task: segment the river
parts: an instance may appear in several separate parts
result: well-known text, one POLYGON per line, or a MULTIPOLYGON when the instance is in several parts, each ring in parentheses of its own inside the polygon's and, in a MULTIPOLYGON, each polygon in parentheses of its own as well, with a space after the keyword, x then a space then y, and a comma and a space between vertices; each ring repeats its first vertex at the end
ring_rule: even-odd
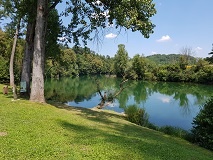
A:
MULTIPOLYGON (((179 83, 157 82, 131 81, 131 80, 123 85, 127 86, 119 96, 118 96, 113 103, 105 107, 104 109, 112 110, 120 113, 124 112, 124 108, 131 104, 135 104, 140 107, 145 109, 149 116, 149 121, 154 124, 158 126, 163 126, 168 125, 181 128, 189 131, 192 127, 193 118, 197 115, 200 109, 205 102, 209 97, 213 96, 213 85, 192 84, 188 83, 179 83)), ((102 93, 105 92, 110 93, 114 93, 119 91, 119 87, 122 80, 118 78, 112 78, 103 76, 95 77, 91 77, 87 77, 67 78, 63 78, 59 80, 55 80, 53 79, 45 81, 45 99, 55 101, 62 102, 70 106, 76 106, 88 108, 92 108, 100 103, 101 98, 97 91, 97 86, 96 82, 98 82, 102 93)))

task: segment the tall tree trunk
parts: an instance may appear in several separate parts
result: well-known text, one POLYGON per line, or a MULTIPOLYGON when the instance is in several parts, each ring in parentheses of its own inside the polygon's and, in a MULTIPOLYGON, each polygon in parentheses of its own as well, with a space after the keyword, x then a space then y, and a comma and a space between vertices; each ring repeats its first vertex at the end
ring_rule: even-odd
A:
POLYGON ((37 15, 36 20, 35 35, 34 44, 33 61, 32 80, 32 86, 31 90, 30 99, 32 101, 41 102, 45 102, 44 93, 44 70, 45 44, 45 31, 47 11, 47 0, 38 0, 37 3, 37 15))
POLYGON ((20 21, 21 21, 19 18, 18 23, 16 29, 13 43, 11 55, 10 60, 10 66, 9 70, 10 74, 10 86, 11 86, 13 87, 13 91, 14 99, 17 99, 16 90, 14 80, 14 68, 13 70, 14 66, 14 59, 15 53, 17 42, 19 32, 20 26, 20 21))
POLYGON ((24 51, 23 65, 22 69, 21 80, 22 82, 26 82, 26 95, 29 96, 30 94, 30 88, 31 72, 31 66, 33 54, 34 48, 34 43, 35 27, 35 21, 33 21, 29 20, 27 28, 26 40, 25 53, 24 51))

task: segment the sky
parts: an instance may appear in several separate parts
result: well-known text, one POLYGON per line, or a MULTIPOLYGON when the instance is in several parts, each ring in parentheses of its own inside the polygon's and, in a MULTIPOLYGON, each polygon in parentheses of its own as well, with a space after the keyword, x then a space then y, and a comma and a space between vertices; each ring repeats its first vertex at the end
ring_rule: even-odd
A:
MULTIPOLYGON (((180 53, 181 49, 185 47, 191 48, 194 52, 193 56, 202 58, 209 57, 208 53, 212 51, 213 37, 213 0, 153 0, 156 6, 157 13, 151 18, 152 23, 156 25, 154 29, 154 33, 150 35, 150 38, 146 39, 140 32, 122 31, 121 33, 112 26, 103 36, 101 43, 97 44, 92 41, 88 43, 87 47, 99 54, 104 55, 108 55, 112 57, 116 54, 119 44, 124 44, 129 56, 132 57, 137 54, 147 56, 155 54, 176 54, 180 53)), ((64 3, 58 4, 57 7, 59 13, 65 8, 65 0, 63 0, 64 3)), ((61 18, 65 26, 69 23, 70 19, 69 17, 65 18, 61 18)), ((70 44, 70 48, 74 45, 70 44)), ((3 22, 1 25, 5 24, 3 22)))
MULTIPOLYGON (((99 54, 104 55, 114 56, 118 49, 118 44, 124 44, 129 56, 132 57, 136 54, 147 56, 155 54, 176 54, 180 53, 181 49, 185 47, 191 48, 194 52, 193 56, 198 57, 209 57, 208 53, 212 50, 213 36, 213 0, 152 0, 156 5, 157 14, 151 18, 152 23, 156 25, 154 29, 154 33, 150 35, 149 40, 143 37, 140 32, 132 32, 130 31, 118 33, 118 30, 112 27, 111 28, 108 33, 104 36, 101 44, 97 45, 97 43, 91 42, 88 43, 88 47, 92 50, 99 54)), ((58 9, 63 8, 63 4, 59 4, 58 9)))

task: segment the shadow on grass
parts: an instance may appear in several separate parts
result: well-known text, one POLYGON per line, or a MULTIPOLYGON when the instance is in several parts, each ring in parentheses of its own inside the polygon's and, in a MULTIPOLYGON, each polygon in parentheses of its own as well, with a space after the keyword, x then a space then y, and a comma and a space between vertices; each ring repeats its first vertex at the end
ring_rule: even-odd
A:
MULTIPOLYGON (((68 142, 77 152, 82 152, 82 154, 90 154, 91 157, 95 151, 95 155, 107 154, 104 152, 112 152, 112 159, 179 159, 198 159, 202 159, 202 154, 198 153, 201 152, 199 148, 194 147, 190 144, 185 142, 152 130, 138 126, 129 122, 122 120, 126 118, 122 115, 116 114, 98 110, 98 111, 85 108, 77 107, 73 107, 67 106, 61 103, 57 103, 47 102, 56 108, 66 110, 72 114, 71 116, 75 114, 79 116, 74 118, 57 118, 56 122, 64 131, 63 135, 65 135, 68 142)), ((95 159, 104 159, 103 157, 99 157, 95 159)))
MULTIPOLYGON (((171 137, 163 136, 157 132, 148 129, 133 125, 129 124, 112 124, 116 126, 111 128, 111 124, 101 128, 92 126, 88 126, 85 124, 80 125, 70 122, 63 120, 58 120, 58 124, 70 133, 75 133, 74 137, 69 141, 81 151, 81 147, 88 148, 93 152, 100 154, 106 154, 102 153, 104 148, 109 152, 113 152, 112 159, 158 159, 184 159, 202 159, 202 155, 198 155, 199 151, 195 149, 190 145, 177 140, 171 140, 171 137)), ((101 123, 108 124, 107 119, 101 123)), ((91 114, 91 112, 88 113, 91 114)))
POLYGON ((121 114, 106 112, 100 109, 101 110, 97 109, 98 110, 89 109, 81 107, 78 107, 68 106, 64 104, 60 103, 47 102, 50 104, 56 107, 56 108, 63 109, 74 112, 77 115, 83 116, 90 120, 97 121, 95 122, 101 121, 105 123, 112 123, 112 121, 107 120, 111 117, 119 118, 121 119, 125 119, 125 116, 121 114))
MULTIPOLYGON (((76 125, 72 123, 70 123, 66 121, 58 121, 59 124, 65 129, 70 132, 76 132, 75 137, 72 141, 72 144, 77 146, 79 147, 83 146, 89 148, 93 152, 97 152, 100 154, 105 154, 100 152, 104 151, 103 150, 103 147, 104 148, 108 150, 108 152, 115 152, 112 156, 113 160, 116 156, 119 159, 136 159, 140 157, 144 157, 142 155, 150 159, 152 159, 156 158, 160 155, 156 154, 157 155, 153 154, 153 149, 155 148, 156 149, 160 147, 158 142, 155 140, 151 138, 148 140, 141 134, 137 135, 133 134, 130 133, 135 132, 139 132, 139 133, 143 130, 133 128, 125 125, 121 125, 117 124, 115 129, 113 130, 115 131, 108 131, 97 128, 81 125, 76 125), (125 129, 129 129, 131 132, 127 133, 125 129), (102 145, 102 147, 99 146, 102 145)), ((164 150, 163 154, 167 154, 169 152, 165 151, 164 150)))

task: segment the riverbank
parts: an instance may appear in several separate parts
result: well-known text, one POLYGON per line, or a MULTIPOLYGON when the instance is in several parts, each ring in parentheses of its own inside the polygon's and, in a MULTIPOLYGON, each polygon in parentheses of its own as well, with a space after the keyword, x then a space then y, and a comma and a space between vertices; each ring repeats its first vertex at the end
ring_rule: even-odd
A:
MULTIPOLYGON (((73 159, 71 160, 92 159, 102 160, 111 159, 121 160, 162 159, 200 159, 210 160, 213 156, 212 152, 190 143, 184 140, 168 136, 162 133, 138 126, 127 121, 126 121, 122 115, 111 112, 91 110, 91 109, 71 107, 67 108, 60 107, 52 104, 40 104, 22 100, 12 101, 12 95, 3 95, 1 92, 0 97, 0 144, 1 148, 0 153, 0 159, 73 159)), ((4 86, 0 85, 1 89, 4 86)))

